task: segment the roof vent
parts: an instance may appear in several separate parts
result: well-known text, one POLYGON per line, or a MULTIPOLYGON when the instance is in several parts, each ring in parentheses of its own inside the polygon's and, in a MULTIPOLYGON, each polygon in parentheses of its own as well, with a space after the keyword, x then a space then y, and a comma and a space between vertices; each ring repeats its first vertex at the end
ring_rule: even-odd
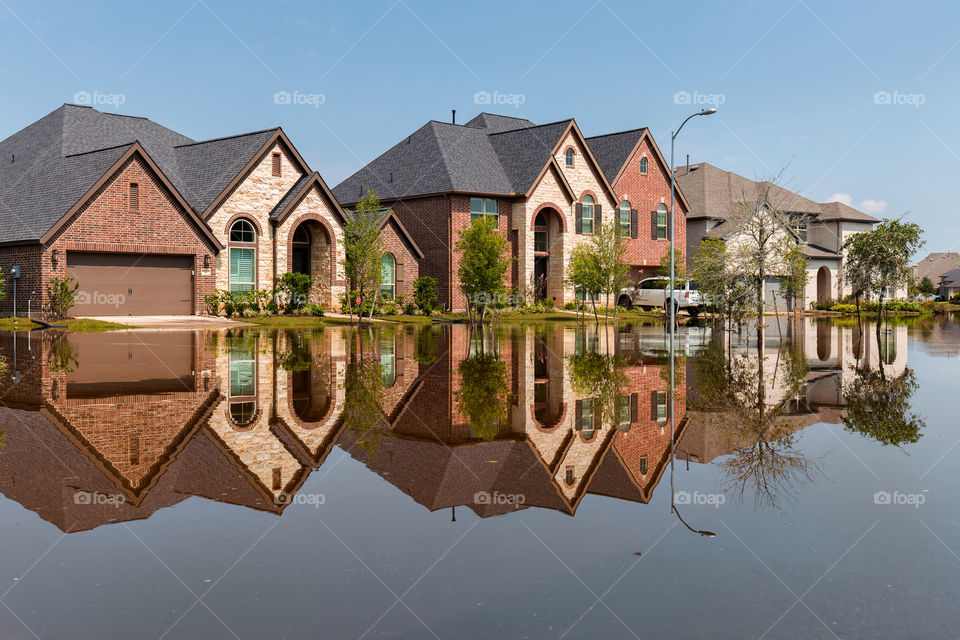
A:
POLYGON ((452 124, 456 124, 456 109, 452 109, 452 124))
POLYGON ((393 183, 393 172, 391 171, 389 175, 389 182, 393 183))

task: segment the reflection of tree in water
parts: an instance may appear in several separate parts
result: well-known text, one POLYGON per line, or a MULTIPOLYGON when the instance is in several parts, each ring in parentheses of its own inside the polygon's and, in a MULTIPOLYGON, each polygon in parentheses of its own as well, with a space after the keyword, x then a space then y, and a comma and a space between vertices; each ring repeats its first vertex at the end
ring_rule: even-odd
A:
MULTIPOLYGON (((918 442, 925 424, 924 419, 910 410, 910 398, 918 386, 913 370, 905 369, 899 376, 887 377, 882 360, 875 369, 871 369, 868 362, 864 360, 864 366, 857 369, 853 380, 843 389, 848 413, 842 420, 846 430, 867 436, 884 445, 899 445, 918 442)), ((878 353, 883 354, 882 345, 878 342, 878 353)))
POLYGON ((592 399, 592 418, 596 427, 615 426, 621 424, 622 411, 629 411, 628 396, 623 395, 629 381, 624 370, 625 362, 620 356, 598 353, 599 340, 587 338, 585 329, 578 329, 577 344, 574 354, 569 357, 571 387, 577 397, 592 399))
POLYGON ((729 354, 719 340, 715 340, 693 360, 698 392, 689 400, 689 409, 700 412, 708 430, 719 435, 735 450, 720 463, 723 473, 722 490, 739 493, 740 499, 749 490, 753 490, 756 506, 767 506, 779 509, 781 498, 792 499, 800 487, 812 480, 819 466, 799 449, 796 431, 802 424, 799 419, 790 415, 794 399, 800 395, 807 370, 805 360, 784 347, 779 350, 770 371, 770 363, 759 348, 756 355, 744 353, 729 354), (769 400, 767 386, 778 391, 779 398, 769 400))
POLYGON ((345 371, 343 414, 344 428, 352 434, 358 447, 369 456, 376 456, 384 439, 391 436, 384 423, 383 405, 385 396, 385 391, 380 357, 371 348, 364 352, 363 332, 357 332, 350 335, 350 357, 345 371))
POLYGON ((70 342, 66 333, 58 332, 49 334, 50 346, 48 353, 48 364, 52 372, 60 372, 71 373, 78 364, 78 360, 74 346, 70 342))
POLYGON ((506 419, 508 412, 507 375, 505 363, 498 357, 496 337, 487 335, 491 332, 488 326, 470 330, 468 357, 461 361, 457 368, 461 383, 454 394, 458 410, 467 420, 475 437, 488 441, 493 440, 498 435, 501 421, 506 419))

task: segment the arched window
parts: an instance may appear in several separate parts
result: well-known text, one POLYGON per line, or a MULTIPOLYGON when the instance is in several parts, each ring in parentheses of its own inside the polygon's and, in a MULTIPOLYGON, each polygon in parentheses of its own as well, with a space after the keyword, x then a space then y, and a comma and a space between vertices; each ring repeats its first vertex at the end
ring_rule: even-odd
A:
POLYGON ((657 206, 654 216, 654 222, 653 235, 654 239, 663 239, 667 238, 668 226, 668 210, 666 205, 660 202, 657 206))
POLYGON ((534 223, 534 252, 545 253, 549 251, 548 236, 548 226, 543 210, 537 214, 534 223))
POLYGON ((573 148, 568 148, 565 153, 565 163, 568 168, 574 166, 574 162, 575 152, 573 148))
POLYGON ((384 299, 393 301, 395 293, 395 276, 396 264, 394 256, 390 253, 386 253, 382 258, 381 263, 382 271, 381 294, 384 299))
POLYGON ((582 199, 581 204, 582 208, 581 227, 581 233, 594 233, 594 198, 586 194, 582 199))
POLYGON ((292 271, 295 273, 302 273, 307 275, 311 275, 311 248, 310 244, 311 240, 310 234, 307 228, 307 223, 303 223, 295 229, 292 238, 292 249, 291 253, 292 261, 292 271))
POLYGON ((620 203, 619 210, 619 218, 620 232, 622 236, 629 237, 631 236, 631 207, 628 201, 625 200, 620 203))
POLYGON ((250 221, 245 219, 239 219, 231 227, 229 235, 229 253, 230 265, 229 286, 231 291, 253 291, 256 287, 256 230, 250 221))
POLYGON ((381 340, 380 347, 381 380, 384 387, 391 387, 395 384, 396 378, 396 373, 395 338, 386 338, 381 340))
POLYGON ((640 172, 642 175, 646 175, 648 171, 648 160, 645 156, 640 159, 640 172))
POLYGON ((250 425, 256 417, 257 409, 257 379, 256 346, 252 341, 235 339, 229 348, 229 408, 231 418, 237 428, 244 428, 250 425))

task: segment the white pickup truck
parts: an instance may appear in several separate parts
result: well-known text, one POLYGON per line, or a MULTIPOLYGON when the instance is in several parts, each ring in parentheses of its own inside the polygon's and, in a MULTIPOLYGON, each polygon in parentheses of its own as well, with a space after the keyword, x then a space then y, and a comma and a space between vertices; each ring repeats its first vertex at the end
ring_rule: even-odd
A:
POLYGON ((617 304, 624 308, 629 309, 635 306, 643 308, 662 308, 669 311, 668 300, 672 299, 677 311, 683 310, 696 317, 706 302, 705 298, 697 288, 695 283, 691 281, 678 283, 673 296, 670 295, 668 278, 658 277, 652 277, 641 280, 634 286, 622 289, 619 294, 617 304))

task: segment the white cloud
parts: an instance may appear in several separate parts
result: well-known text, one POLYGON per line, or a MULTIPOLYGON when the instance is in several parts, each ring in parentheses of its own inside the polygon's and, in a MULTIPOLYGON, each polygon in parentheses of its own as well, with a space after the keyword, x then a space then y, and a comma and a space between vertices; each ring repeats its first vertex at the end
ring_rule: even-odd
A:
POLYGON ((872 214, 885 212, 887 204, 885 200, 865 199, 860 204, 859 208, 866 213, 872 214))
POLYGON ((826 200, 826 202, 839 202, 847 205, 851 205, 852 201, 852 197, 850 194, 842 193, 835 193, 826 200))

